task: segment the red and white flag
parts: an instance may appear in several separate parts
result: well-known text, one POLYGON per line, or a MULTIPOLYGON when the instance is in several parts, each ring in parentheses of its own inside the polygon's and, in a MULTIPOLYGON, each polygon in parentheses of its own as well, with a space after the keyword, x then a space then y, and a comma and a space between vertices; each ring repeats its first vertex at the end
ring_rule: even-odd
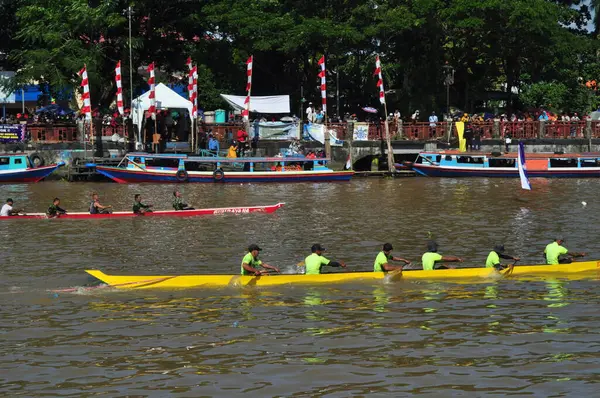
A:
POLYGON ((115 70, 115 74, 117 93, 117 106, 119 114, 122 115, 124 114, 123 95, 122 91, 121 70, 121 61, 119 61, 116 66, 115 70))
POLYGON ((380 91, 379 94, 380 102, 381 104, 385 104, 385 94, 382 75, 382 71, 380 59, 378 55, 376 57, 376 67, 375 72, 374 74, 378 75, 378 79, 377 86, 378 86, 380 91))
POLYGON ((245 108, 242 112, 242 115, 245 120, 249 120, 250 106, 251 87, 252 79, 252 74, 253 56, 250 56, 246 62, 247 66, 247 84, 246 88, 247 94, 246 98, 244 102, 245 108))
POLYGON ((148 84, 150 85, 150 95, 149 93, 150 105, 148 111, 152 118, 156 120, 156 108, 155 85, 155 67, 154 62, 148 65, 147 70, 149 74, 148 84))
POLYGON ((197 100, 198 94, 197 81, 198 79, 197 66, 193 66, 192 63, 191 57, 188 57, 187 62, 186 62, 188 66, 189 70, 188 87, 189 97, 190 103, 191 101, 193 105, 192 114, 192 118, 196 119, 198 114, 197 109, 197 100))
POLYGON ((81 85, 83 88, 82 101, 83 99, 83 106, 81 112, 85 114, 87 120, 91 120, 91 104, 90 97, 89 84, 86 66, 84 63, 84 67, 77 73, 82 79, 81 85))
POLYGON ((326 71, 325 58, 324 56, 317 62, 320 66, 321 70, 318 76, 321 78, 321 83, 320 87, 322 100, 322 109, 325 115, 327 111, 326 96, 326 71))

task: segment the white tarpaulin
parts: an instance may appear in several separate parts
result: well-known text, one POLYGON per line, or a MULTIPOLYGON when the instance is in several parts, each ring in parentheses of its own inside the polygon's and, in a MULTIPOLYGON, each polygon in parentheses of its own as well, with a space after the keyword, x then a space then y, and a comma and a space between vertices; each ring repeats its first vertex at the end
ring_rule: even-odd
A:
MULTIPOLYGON (((303 135, 303 139, 308 141, 313 140, 323 144, 325 143, 325 138, 326 126, 322 124, 311 123, 304 125, 303 135)), ((342 146, 344 141, 338 140, 335 134, 335 130, 327 130, 330 138, 330 146, 342 146)))
MULTIPOLYGON (((155 86, 156 106, 157 110, 164 109, 187 109, 190 120, 193 124, 192 114, 193 110, 193 104, 191 102, 175 92, 165 85, 161 83, 155 86)), ((133 100, 132 115, 133 124, 138 126, 139 135, 138 140, 142 143, 142 126, 143 124, 145 111, 147 111, 150 105, 150 100, 149 98, 150 90, 142 95, 133 100)))
MULTIPOLYGON (((281 113, 290 114, 290 104, 289 95, 278 95, 276 96, 252 96, 250 100, 250 112, 254 112, 266 114, 274 114, 281 113)), ((221 94, 221 97, 232 107, 236 110, 241 110, 245 109, 244 102, 247 96, 238 96, 221 94)))

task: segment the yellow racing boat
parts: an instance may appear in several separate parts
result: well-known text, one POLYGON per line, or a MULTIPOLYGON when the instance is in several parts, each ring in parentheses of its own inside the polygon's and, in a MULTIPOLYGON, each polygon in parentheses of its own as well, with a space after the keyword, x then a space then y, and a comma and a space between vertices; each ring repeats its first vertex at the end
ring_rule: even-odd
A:
POLYGON ((117 288, 163 288, 167 289, 182 288, 195 288, 202 287, 215 288, 231 286, 270 286, 292 284, 328 284, 361 281, 373 281, 386 279, 390 281, 401 280, 427 280, 459 282, 471 282, 502 277, 515 277, 582 279, 589 279, 600 278, 600 260, 557 265, 527 265, 519 266, 499 272, 491 268, 460 268, 429 271, 419 270, 406 270, 401 273, 393 272, 386 274, 378 272, 345 272, 314 275, 292 274, 254 276, 229 275, 108 275, 98 270, 86 270, 86 272, 106 285, 117 288))

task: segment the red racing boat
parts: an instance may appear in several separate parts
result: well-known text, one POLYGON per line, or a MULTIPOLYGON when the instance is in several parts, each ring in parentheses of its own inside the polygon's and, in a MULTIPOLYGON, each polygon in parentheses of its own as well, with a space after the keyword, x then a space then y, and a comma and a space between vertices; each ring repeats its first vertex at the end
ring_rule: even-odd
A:
MULTIPOLYGON (((263 213, 274 213, 286 203, 279 203, 274 205, 264 206, 233 207, 200 209, 175 211, 176 210, 166 210, 149 212, 141 214, 137 214, 132 212, 115 212, 108 214, 91 214, 87 212, 77 212, 61 215, 56 218, 63 219, 100 219, 113 218, 136 217, 186 217, 211 215, 234 214, 263 213)), ((0 217, 0 220, 27 219, 45 219, 49 217, 44 213, 30 213, 28 214, 5 217, 0 217)))

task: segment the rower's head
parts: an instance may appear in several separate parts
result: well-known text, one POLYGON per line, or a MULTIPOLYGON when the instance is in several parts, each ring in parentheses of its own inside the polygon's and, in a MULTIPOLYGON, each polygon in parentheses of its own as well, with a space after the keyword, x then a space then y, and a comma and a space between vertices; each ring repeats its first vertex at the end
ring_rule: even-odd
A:
POLYGON ((8 198, 6 202, 8 204, 12 206, 13 204, 14 203, 12 198, 8 198))
POLYGON ((565 240, 564 237, 560 236, 555 239, 555 240, 559 245, 563 244, 565 240))
POLYGON ((59 205, 60 203, 60 199, 56 197, 55 197, 53 201, 54 206, 55 205, 59 205))
POLYGON ((93 192, 91 196, 94 201, 98 200, 98 196, 99 197, 97 193, 93 192))
POLYGON ((389 243, 385 243, 382 249, 385 254, 389 255, 393 249, 393 246, 389 243))
POLYGON ((321 255, 322 252, 327 250, 324 247, 319 244, 314 244, 311 248, 311 252, 316 254, 321 255))
POLYGON ((136 202, 140 202, 141 200, 141 195, 139 194, 135 194, 134 197, 134 201, 136 202))
POLYGON ((248 251, 255 257, 257 257, 259 253, 262 249, 257 245, 256 244, 252 244, 248 247, 248 251))
POLYGON ((432 240, 431 240, 427 242, 427 251, 430 252, 434 252, 434 253, 438 251, 438 246, 436 242, 432 240))
POLYGON ((505 250, 505 248, 503 244, 498 244, 494 246, 494 251, 499 254, 503 253, 505 250))
POLYGON ((173 193, 173 196, 176 197, 181 197, 181 193, 177 190, 176 189, 173 193))

